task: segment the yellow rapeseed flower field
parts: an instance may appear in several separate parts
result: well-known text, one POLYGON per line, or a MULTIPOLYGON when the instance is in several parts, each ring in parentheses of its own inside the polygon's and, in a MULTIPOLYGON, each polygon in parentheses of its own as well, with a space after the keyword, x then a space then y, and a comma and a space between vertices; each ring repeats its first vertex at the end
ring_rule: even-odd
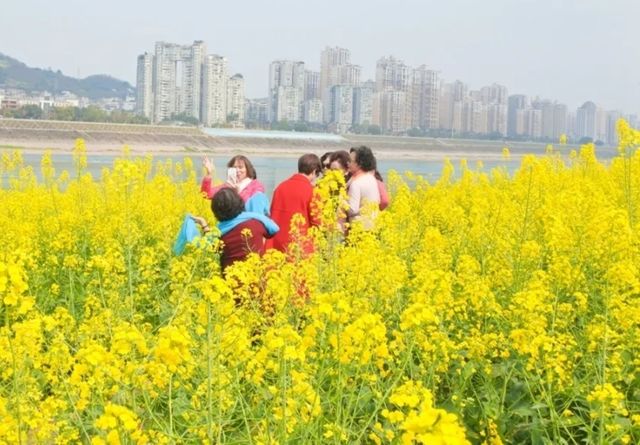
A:
POLYGON ((17 152, 4 152, 0 164, 0 317, 0 444, 153 444, 172 443, 299 444, 316 443, 531 444, 640 443, 640 153, 640 133, 619 122, 620 154, 609 163, 598 162, 593 145, 564 158, 551 148, 544 157, 526 156, 514 175, 501 168, 487 173, 445 163, 442 176, 434 185, 412 175, 390 178, 391 206, 378 217, 376 230, 366 232, 354 227, 345 241, 335 224, 345 186, 332 174, 317 186, 325 202, 315 255, 292 262, 276 251, 232 266, 226 278, 221 278, 217 242, 203 242, 175 258, 170 247, 185 212, 209 216, 208 203, 198 194, 198 173, 190 162, 156 162, 150 157, 133 159, 127 151, 96 179, 87 174, 86 148, 81 140, 74 151, 74 173, 55 172, 50 154, 43 156, 39 178, 17 152))

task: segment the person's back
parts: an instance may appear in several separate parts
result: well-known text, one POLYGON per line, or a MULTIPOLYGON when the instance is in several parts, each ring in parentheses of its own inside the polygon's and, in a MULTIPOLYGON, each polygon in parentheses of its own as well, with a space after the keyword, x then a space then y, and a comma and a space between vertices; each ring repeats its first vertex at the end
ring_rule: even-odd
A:
POLYGON ((347 186, 349 210, 348 211, 348 222, 361 221, 364 228, 368 230, 373 228, 375 218, 380 205, 381 199, 378 181, 375 176, 376 166, 376 160, 371 150, 365 146, 359 146, 351 149, 350 153, 351 159, 349 166, 351 177, 347 186), (369 206, 370 210, 366 210, 369 206))
POLYGON ((264 238, 270 237, 263 223, 256 219, 250 219, 237 225, 231 230, 220 237, 223 244, 221 256, 221 268, 223 273, 227 267, 236 262, 244 260, 250 253, 264 254, 265 246, 264 238))
MULTIPOLYGON (((314 191, 312 181, 319 172, 321 167, 319 159, 316 155, 308 154, 301 157, 298 163, 298 172, 277 186, 273 194, 271 208, 271 217, 281 230, 269 241, 268 246, 284 252, 293 240, 291 231, 296 213, 300 215, 299 225, 295 228, 301 237, 305 237, 310 226, 316 223, 313 212, 314 191)), ((302 249, 308 253, 312 248, 306 242, 302 249)))
MULTIPOLYGON (((244 211, 245 203, 237 191, 229 187, 225 187, 217 191, 212 200, 211 207, 213 213, 218 221, 217 226, 222 244, 220 259, 223 274, 227 267, 238 261, 246 259, 248 255, 252 253, 263 254, 265 249, 265 238, 269 238, 278 232, 279 228, 271 219, 261 213, 248 212, 244 211)), ((202 226, 205 233, 210 230, 206 220, 201 217, 191 217, 202 226)))
POLYGON ((271 208, 271 217, 281 229, 278 233, 272 240, 272 247, 283 252, 291 241, 291 233, 292 221, 295 214, 301 214, 302 220, 299 229, 303 232, 302 235, 306 234, 306 230, 311 224, 311 202, 313 198, 313 187, 309 181, 301 174, 296 174, 291 177, 280 184, 274 191, 271 208))
POLYGON ((380 201, 380 196, 378 182, 373 174, 367 172, 363 172, 354 176, 351 180, 348 186, 349 206, 349 220, 353 221, 361 219, 361 212, 369 204, 375 204, 374 208, 378 208, 380 201))

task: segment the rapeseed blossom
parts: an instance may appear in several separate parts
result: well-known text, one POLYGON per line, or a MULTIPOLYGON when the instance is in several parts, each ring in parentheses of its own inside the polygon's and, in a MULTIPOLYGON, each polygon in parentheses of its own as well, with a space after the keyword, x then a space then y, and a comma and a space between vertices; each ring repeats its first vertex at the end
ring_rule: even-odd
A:
POLYGON ((18 151, 4 151, 0 161, 0 443, 316 443, 320 442, 464 444, 539 443, 640 443, 640 258, 638 218, 640 214, 640 133, 621 120, 619 156, 606 163, 598 161, 596 146, 588 145, 565 157, 551 146, 543 157, 526 156, 514 174, 500 168, 488 172, 445 161, 440 179, 433 184, 411 173, 389 175, 390 204, 369 232, 354 225, 344 236, 344 177, 330 172, 317 186, 319 228, 310 231, 317 248, 311 256, 270 252, 233 265, 221 276, 215 233, 176 258, 169 249, 184 213, 207 214, 208 206, 198 193, 198 173, 189 159, 177 162, 132 157, 127 151, 97 178, 86 173, 88 149, 82 140, 74 145, 74 172, 57 172, 49 152, 42 157, 39 180, 18 151))

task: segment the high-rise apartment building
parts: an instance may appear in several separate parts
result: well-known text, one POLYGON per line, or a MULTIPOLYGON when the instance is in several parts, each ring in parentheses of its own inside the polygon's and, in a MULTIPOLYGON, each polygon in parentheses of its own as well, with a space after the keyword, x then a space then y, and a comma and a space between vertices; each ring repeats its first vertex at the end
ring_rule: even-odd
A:
POLYGON ((236 74, 230 78, 227 83, 226 109, 227 117, 227 122, 231 123, 235 126, 241 126, 245 119, 245 82, 243 76, 240 74, 236 74))
POLYGON ((325 94, 326 90, 335 85, 340 83, 340 77, 338 67, 350 65, 350 51, 347 49, 336 47, 335 48, 327 47, 321 52, 321 60, 320 81, 319 86, 321 95, 325 94))
POLYGON ((202 74, 202 66, 206 49, 204 42, 196 41, 191 45, 180 45, 163 42, 157 42, 155 48, 155 63, 154 70, 155 76, 154 121, 159 122, 166 119, 170 119, 173 115, 182 113, 200 119, 202 74))
POLYGON ((375 93, 375 82, 369 81, 359 86, 353 88, 353 125, 371 125, 373 121, 373 103, 374 105, 373 97, 375 93))
POLYGON ((511 95, 508 99, 507 135, 510 137, 517 137, 525 135, 525 126, 524 111, 529 107, 527 95, 511 95))
POLYGON ((348 64, 336 67, 337 75, 337 83, 343 85, 356 86, 360 86, 361 67, 357 65, 348 64))
POLYGON ((275 89, 275 94, 273 98, 272 104, 275 104, 275 109, 272 110, 272 117, 271 122, 277 122, 282 121, 295 122, 301 120, 302 111, 301 90, 298 88, 291 86, 280 86, 275 89))
POLYGON ((476 100, 470 99, 463 101, 462 110, 462 132, 474 135, 486 134, 488 126, 488 106, 479 99, 481 95, 472 93, 480 93, 476 91, 471 93, 476 100))
POLYGON ((491 85, 483 87, 476 95, 476 100, 479 100, 484 106, 486 114, 486 130, 478 134, 489 134, 505 136, 507 134, 508 108, 508 91, 506 87, 495 83, 491 85))
POLYGON ((305 79, 304 100, 307 101, 313 99, 321 99, 320 88, 320 72, 305 70, 305 79))
MULTIPOLYGON (((342 85, 355 87, 360 84, 361 66, 351 64, 350 56, 350 51, 346 49, 337 47, 326 47, 321 53, 321 63, 319 89, 320 96, 323 101, 324 115, 325 122, 331 122, 332 116, 333 105, 332 101, 331 88, 336 85, 342 85)), ((348 107, 348 104, 343 105, 348 107)))
POLYGON ((568 120, 568 107, 564 104, 554 103, 553 114, 553 129, 552 138, 557 142, 562 135, 566 135, 569 131, 568 120))
POLYGON ((408 95, 406 92, 395 90, 389 90, 381 92, 375 93, 374 98, 373 123, 380 126, 383 130, 392 134, 399 134, 405 132, 408 128, 407 109, 408 95))
POLYGON ((270 122, 275 122, 284 120, 291 121, 296 121, 301 120, 303 111, 302 106, 304 99, 306 82, 305 67, 304 62, 299 61, 279 60, 271 63, 269 73, 270 122))
POLYGON ((611 146, 616 146, 619 141, 617 131, 617 123, 619 119, 623 118, 623 113, 619 111, 607 111, 607 138, 606 142, 611 146))
POLYGON ((268 122, 269 98, 260 98, 258 99, 247 99, 245 102, 245 125, 251 128, 263 128, 267 126, 268 122))
POLYGON ((443 129, 451 129, 452 127, 453 101, 452 84, 443 82, 440 89, 439 108, 439 119, 438 128, 443 129))
POLYGON ((440 84, 438 72, 428 69, 423 65, 413 70, 411 90, 411 120, 410 127, 424 129, 435 129, 439 127, 439 116, 440 84))
POLYGON ((206 44, 202 41, 195 41, 193 45, 189 48, 187 60, 184 62, 183 81, 183 94, 182 92, 184 106, 182 111, 198 120, 201 116, 202 92, 202 74, 203 64, 206 53, 206 44))
POLYGON ((348 85, 333 85, 330 90, 330 102, 331 106, 329 123, 330 127, 338 133, 346 133, 352 127, 353 121, 353 99, 354 95, 352 86, 348 85))
POLYGON ((487 133, 493 135, 498 135, 502 137, 506 136, 507 132, 507 104, 491 103, 486 105, 487 119, 487 133))
POLYGON ((138 56, 136 90, 136 112, 152 121, 153 119, 153 108, 154 104, 153 87, 154 55, 145 52, 143 55, 138 56))
POLYGON ((440 90, 439 119, 439 129, 450 130, 454 133, 462 133, 470 130, 465 130, 465 123, 470 121, 469 117, 465 115, 465 111, 467 115, 470 110, 468 103, 470 100, 468 86, 460 80, 454 81, 456 82, 443 84, 440 90))
POLYGON ((589 138, 596 140, 597 132, 597 107, 592 101, 587 101, 580 107, 578 109, 576 113, 576 139, 589 138))
POLYGON ((483 103, 488 104, 508 104, 508 91, 505 86, 495 83, 491 85, 481 88, 480 93, 480 99, 483 103))
POLYGON ((379 92, 390 90, 402 91, 408 94, 411 84, 411 69, 400 60, 392 56, 383 57, 377 61, 376 68, 376 91, 379 92))
POLYGON ((304 102, 304 121, 309 123, 318 124, 322 124, 324 115, 323 111, 323 107, 322 100, 317 98, 313 98, 304 102))
POLYGON ((223 124, 227 121, 227 85, 228 81, 227 64, 227 58, 217 55, 206 55, 203 67, 203 108, 202 121, 205 126, 211 126, 223 124))
POLYGON ((532 108, 541 111, 541 137, 547 140, 552 140, 554 132, 554 104, 549 100, 542 100, 537 97, 531 104, 532 108))
POLYGON ((414 99, 412 95, 412 69, 401 60, 389 55, 378 60, 376 66, 376 89, 377 99, 374 103, 374 107, 380 107, 373 113, 378 117, 381 128, 385 131, 398 134, 405 131, 412 126, 412 107, 414 99))
POLYGON ((567 106, 556 102, 535 98, 530 103, 525 95, 513 95, 508 97, 507 128, 507 135, 510 137, 527 137, 535 139, 544 139, 548 141, 557 141, 561 135, 569 133, 569 119, 567 106))
POLYGON ((157 42, 155 49, 155 64, 154 71, 155 75, 154 122, 159 122, 171 118, 172 115, 179 112, 179 91, 180 87, 177 82, 177 61, 182 59, 182 46, 163 42, 157 42))
POLYGON ((532 108, 528 108, 525 113, 524 119, 525 121, 525 134, 535 139, 540 139, 542 136, 542 110, 532 108))
POLYGON ((195 41, 190 45, 182 45, 160 41, 155 43, 155 51, 153 55, 146 53, 138 57, 137 82, 137 112, 148 117, 154 122, 172 119, 174 115, 180 114, 195 118, 206 125, 218 125, 226 122, 228 111, 235 118, 234 125, 239 125, 243 121, 244 109, 244 80, 240 74, 228 80, 227 69, 227 60, 223 57, 215 55, 206 55, 206 44, 202 41, 195 41))

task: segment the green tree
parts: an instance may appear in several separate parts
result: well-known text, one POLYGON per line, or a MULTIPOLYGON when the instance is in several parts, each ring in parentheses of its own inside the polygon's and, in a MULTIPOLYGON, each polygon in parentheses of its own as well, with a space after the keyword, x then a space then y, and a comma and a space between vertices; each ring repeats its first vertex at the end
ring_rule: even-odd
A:
POLYGON ((579 144, 582 145, 592 143, 594 142, 593 138, 585 136, 586 137, 582 137, 579 141, 579 144))
POLYGON ((292 129, 292 125, 286 120, 276 122, 272 123, 272 128, 273 130, 282 131, 291 131, 292 129))
POLYGON ((76 117, 77 112, 74 107, 54 107, 48 110, 48 117, 53 120, 70 121, 74 121, 76 117))
POLYGON ((184 112, 182 113, 174 114, 172 115, 170 120, 172 121, 181 122, 189 125, 193 125, 195 126, 199 125, 199 120, 196 118, 184 112))
POLYGON ((293 130, 297 132, 308 132, 309 130, 309 128, 306 123, 302 122, 296 122, 294 125, 293 130))

